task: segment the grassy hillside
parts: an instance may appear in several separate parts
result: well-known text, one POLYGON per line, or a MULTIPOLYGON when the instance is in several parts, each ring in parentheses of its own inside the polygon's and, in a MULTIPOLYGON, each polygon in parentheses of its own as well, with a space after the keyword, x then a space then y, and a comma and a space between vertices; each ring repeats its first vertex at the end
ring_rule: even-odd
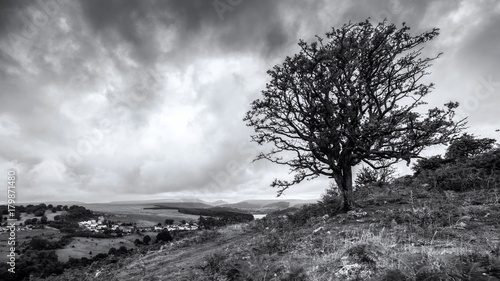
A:
POLYGON ((292 210, 287 216, 279 215, 255 221, 202 232, 171 244, 150 246, 147 251, 131 255, 114 263, 102 266, 96 264, 83 270, 70 270, 52 280, 308 280, 500 280, 500 189, 493 189, 458 193, 451 191, 432 191, 404 186, 390 186, 385 189, 375 188, 359 202, 363 205, 362 209, 327 217, 315 216, 318 206, 308 206, 292 210))

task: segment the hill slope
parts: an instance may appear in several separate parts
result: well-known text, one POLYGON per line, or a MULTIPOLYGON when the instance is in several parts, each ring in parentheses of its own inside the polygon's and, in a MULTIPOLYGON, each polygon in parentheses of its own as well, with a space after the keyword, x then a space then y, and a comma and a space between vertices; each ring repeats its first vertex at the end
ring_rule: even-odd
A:
POLYGON ((365 208, 327 218, 307 216, 313 209, 303 208, 289 215, 287 219, 280 216, 222 228, 216 230, 199 232, 196 236, 183 239, 172 244, 152 246, 146 253, 138 253, 112 264, 101 266, 95 265, 84 272, 71 270, 51 280, 88 280, 84 275, 93 276, 92 280, 291 280, 371 280, 500 280, 500 192, 496 190, 464 193, 431 193, 415 190, 400 190, 398 194, 386 193, 368 197, 362 202, 365 208))

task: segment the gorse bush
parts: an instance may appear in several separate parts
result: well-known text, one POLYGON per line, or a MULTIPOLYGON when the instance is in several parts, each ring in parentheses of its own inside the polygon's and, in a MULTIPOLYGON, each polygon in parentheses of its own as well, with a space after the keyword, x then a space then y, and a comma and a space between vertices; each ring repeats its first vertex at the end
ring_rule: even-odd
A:
POLYGON ((412 168, 414 172, 414 178, 422 184, 426 184, 431 188, 435 188, 445 190, 462 191, 482 189, 486 188, 489 189, 500 187, 500 147, 494 148, 494 144, 495 140, 486 138, 478 139, 471 135, 465 134, 462 137, 452 142, 448 148, 444 159, 439 155, 433 156, 426 159, 420 159, 412 168))

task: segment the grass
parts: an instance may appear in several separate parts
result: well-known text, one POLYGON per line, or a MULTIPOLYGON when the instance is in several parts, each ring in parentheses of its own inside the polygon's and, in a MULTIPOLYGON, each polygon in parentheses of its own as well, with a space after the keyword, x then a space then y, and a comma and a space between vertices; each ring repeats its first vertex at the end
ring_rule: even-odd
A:
MULTIPOLYGON (((18 246, 25 243, 29 243, 33 237, 37 237, 49 240, 50 241, 56 241, 60 239, 63 235, 58 230, 50 228, 43 229, 37 229, 21 231, 16 231, 16 248, 20 248, 18 246)), ((7 254, 11 246, 8 245, 8 240, 10 232, 0 233, 0 262, 7 262, 7 254)))
MULTIPOLYGON (((427 280, 500 280, 500 204, 498 200, 498 190, 485 190, 466 193, 432 192, 406 188, 394 190, 374 190, 363 200, 358 200, 364 207, 360 210, 328 217, 311 217, 297 224, 282 216, 270 217, 249 223, 229 226, 215 230, 199 232, 171 244, 151 246, 148 252, 130 256, 119 262, 90 270, 99 270, 100 275, 91 280, 250 280, 257 281, 294 280, 298 281, 361 280, 377 281, 400 280, 422 281, 427 280)), ((79 272, 70 270, 57 280, 79 280, 79 272)))
POLYGON ((118 249, 120 246, 124 246, 128 249, 135 248, 134 243, 124 238, 103 239, 89 238, 75 237, 72 242, 63 249, 56 250, 56 253, 60 262, 67 262, 70 257, 79 259, 85 257, 90 259, 96 255, 100 253, 105 253, 107 254, 110 248, 114 247, 118 249))

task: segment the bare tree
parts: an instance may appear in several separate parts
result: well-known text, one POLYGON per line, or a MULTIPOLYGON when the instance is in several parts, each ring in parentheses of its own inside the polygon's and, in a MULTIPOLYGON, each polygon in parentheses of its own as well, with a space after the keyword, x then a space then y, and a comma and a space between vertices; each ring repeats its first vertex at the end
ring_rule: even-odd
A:
POLYGON ((432 61, 438 57, 421 58, 422 44, 438 35, 438 28, 413 37, 405 24, 400 28, 384 22, 374 25, 367 20, 356 24, 349 23, 326 34, 327 41, 317 36, 317 41, 310 44, 300 40, 301 51, 268 71, 271 79, 262 93, 264 97, 254 101, 244 120, 256 130, 251 139, 259 144, 271 143, 274 147, 269 151, 258 155, 256 160, 266 159, 274 163, 289 166, 294 176, 293 180, 274 180, 271 186, 279 188, 278 196, 294 184, 323 175, 334 179, 342 194, 344 211, 351 209, 355 204, 353 196, 352 167, 362 162, 374 168, 383 168, 376 163, 390 165, 401 160, 409 162, 411 158, 416 158, 425 147, 448 142, 464 128, 465 120, 453 122, 454 110, 459 103, 449 102, 442 108, 431 108, 425 115, 417 111, 424 103, 422 99, 432 90, 433 84, 422 84, 421 80, 427 73, 432 61))

